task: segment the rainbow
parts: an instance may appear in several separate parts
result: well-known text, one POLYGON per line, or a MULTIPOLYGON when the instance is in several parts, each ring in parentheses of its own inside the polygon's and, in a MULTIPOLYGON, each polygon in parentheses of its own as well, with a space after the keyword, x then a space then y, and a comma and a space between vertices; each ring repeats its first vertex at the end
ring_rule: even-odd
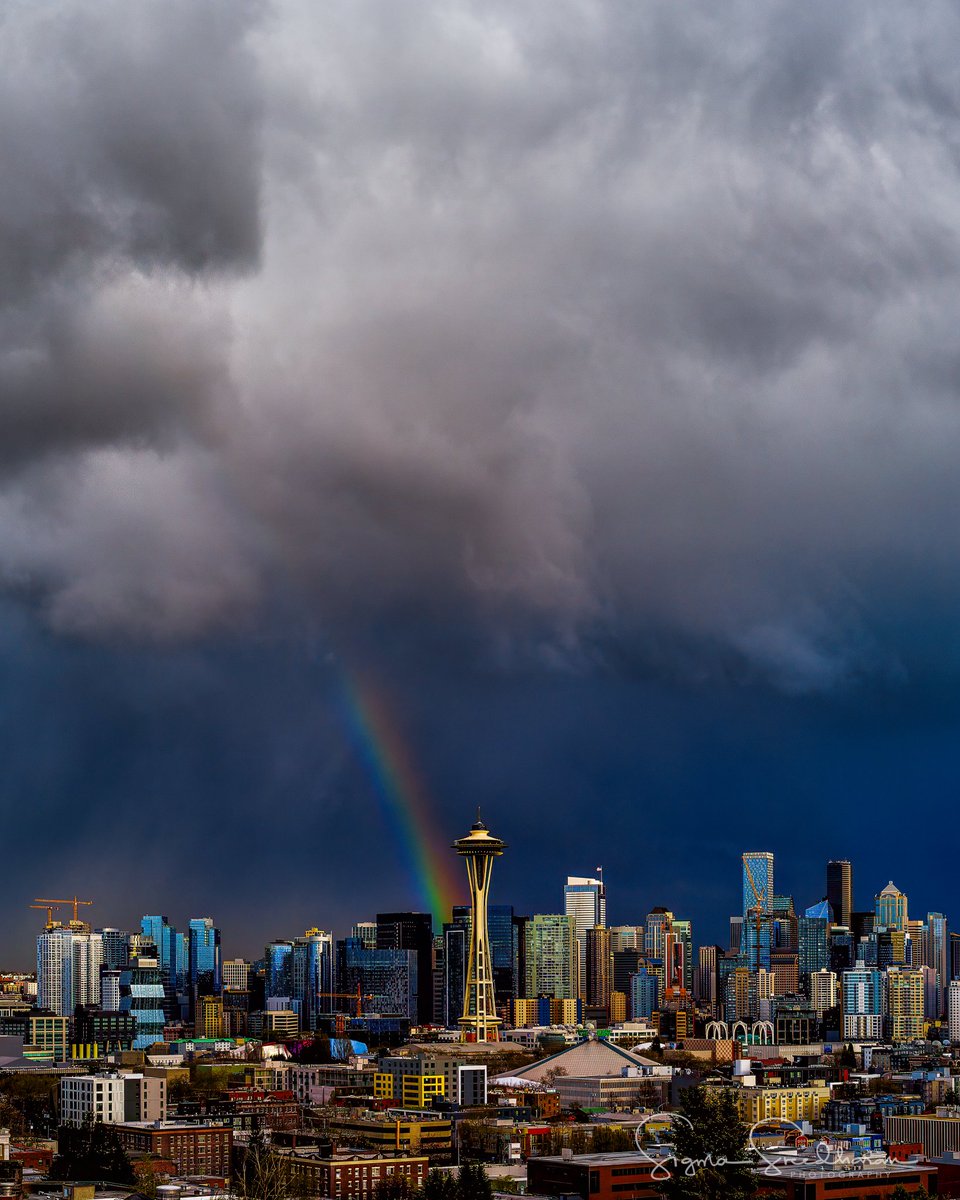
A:
POLYGON ((382 695, 370 682, 353 673, 342 675, 342 713, 353 743, 373 782, 386 819, 404 854, 408 870, 424 906, 433 916, 435 928, 450 920, 452 905, 461 901, 465 886, 460 886, 456 857, 441 835, 432 817, 426 791, 409 749, 382 695))

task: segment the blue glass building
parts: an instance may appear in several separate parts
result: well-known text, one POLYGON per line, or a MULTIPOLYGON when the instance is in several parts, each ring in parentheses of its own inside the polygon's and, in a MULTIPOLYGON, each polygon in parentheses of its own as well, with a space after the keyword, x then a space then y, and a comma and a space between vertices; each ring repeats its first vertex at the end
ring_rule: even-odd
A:
POLYGON ((417 1021, 418 993, 418 956, 416 950, 396 949, 367 949, 359 938, 348 938, 338 942, 338 975, 340 982, 339 990, 345 993, 355 993, 358 987, 364 996, 364 1012, 374 1012, 384 1016, 402 1016, 417 1021))
POLYGON ((189 950, 189 983, 193 991, 198 990, 205 994, 218 994, 221 990, 220 965, 220 931, 214 926, 212 917, 191 918, 188 924, 189 950))
POLYGON ((316 1029, 319 1016, 336 1011, 337 1001, 330 993, 334 992, 333 981, 333 946, 332 937, 329 933, 314 929, 295 939, 289 959, 290 968, 291 996, 299 1007, 302 1027, 311 1030, 316 1029))
POLYGON ((165 1011, 165 992, 158 956, 155 948, 143 943, 139 951, 131 953, 128 964, 120 974, 120 1011, 131 1014, 136 1020, 136 1031, 133 1041, 133 1050, 144 1050, 155 1043, 164 1041, 165 1011))
POLYGON ((643 968, 630 978, 630 990, 631 1016, 634 1020, 651 1018, 653 1013, 657 1011, 659 999, 659 988, 657 976, 643 968))

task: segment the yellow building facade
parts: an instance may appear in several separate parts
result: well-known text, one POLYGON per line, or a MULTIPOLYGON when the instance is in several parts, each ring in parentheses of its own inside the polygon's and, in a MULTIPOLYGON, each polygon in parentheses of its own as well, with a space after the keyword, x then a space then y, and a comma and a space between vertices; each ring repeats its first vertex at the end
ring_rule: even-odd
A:
POLYGON ((774 1119, 798 1122, 806 1120, 813 1122, 819 1119, 823 1107, 830 1098, 830 1087, 814 1085, 796 1088, 770 1087, 744 1087, 735 1094, 741 1120, 751 1125, 763 1120, 774 1119))

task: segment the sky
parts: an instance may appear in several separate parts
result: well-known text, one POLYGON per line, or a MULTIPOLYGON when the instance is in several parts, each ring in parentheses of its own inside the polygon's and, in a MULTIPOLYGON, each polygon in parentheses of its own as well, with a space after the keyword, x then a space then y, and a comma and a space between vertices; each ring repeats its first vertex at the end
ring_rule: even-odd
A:
POLYGON ((565 876, 604 867, 611 920, 631 922, 659 903, 694 921, 695 941, 725 940, 744 849, 775 851, 778 886, 805 907, 823 895, 825 860, 850 856, 860 908, 892 877, 911 897, 911 913, 960 912, 952 849, 960 701, 960 319, 960 13, 953 4, 670 2, 392 0, 0 3, 0 607, 0 965, 28 967, 42 915, 27 908, 36 895, 92 896, 94 923, 129 927, 142 912, 216 916, 229 955, 316 924, 340 932, 378 910, 424 906, 424 879, 347 714, 349 692, 362 679, 416 778, 416 811, 437 847, 466 831, 477 808, 510 848, 498 864, 493 898, 525 912, 558 910, 565 876))

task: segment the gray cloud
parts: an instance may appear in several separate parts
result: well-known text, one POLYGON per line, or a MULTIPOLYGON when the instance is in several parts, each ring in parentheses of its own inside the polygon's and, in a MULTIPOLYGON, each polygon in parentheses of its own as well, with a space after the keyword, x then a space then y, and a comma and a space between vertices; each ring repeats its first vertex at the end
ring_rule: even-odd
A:
POLYGON ((2 154, 18 167, 0 195, 2 466, 0 570, 11 586, 34 588, 58 630, 188 636, 261 614, 279 594, 328 627, 402 610, 480 623, 496 645, 514 629, 551 628, 560 647, 623 636, 712 645, 791 690, 830 687, 863 673, 903 669, 889 611, 947 606, 958 597, 958 276, 960 84, 950 55, 960 21, 952 6, 806 5, 409 4, 367 0, 315 4, 9 7, 2 154))

